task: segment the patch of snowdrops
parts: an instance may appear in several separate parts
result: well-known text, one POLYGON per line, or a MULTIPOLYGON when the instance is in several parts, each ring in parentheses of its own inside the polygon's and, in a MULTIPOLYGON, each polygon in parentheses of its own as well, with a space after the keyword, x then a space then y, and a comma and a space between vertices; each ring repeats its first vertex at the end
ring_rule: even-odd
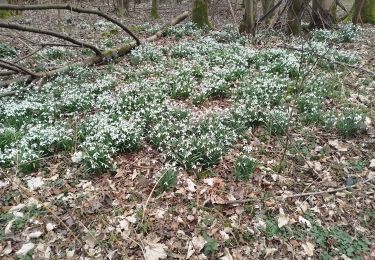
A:
MULTIPOLYGON (((73 68, 67 73, 59 75, 40 88, 0 100, 0 167, 16 167, 25 171, 31 171, 43 164, 43 158, 59 152, 68 153, 73 163, 90 172, 99 172, 115 168, 115 155, 136 151, 146 142, 150 143, 172 163, 189 170, 196 170, 210 167, 218 163, 241 137, 248 128, 261 124, 268 128, 271 134, 280 135, 301 123, 312 123, 339 131, 345 136, 355 135, 361 128, 365 116, 357 109, 327 112, 325 101, 335 98, 339 90, 330 70, 334 61, 356 63, 355 55, 337 50, 323 42, 302 43, 297 41, 293 46, 303 51, 296 51, 277 48, 259 51, 243 46, 247 39, 228 26, 221 32, 197 30, 189 24, 169 29, 166 34, 181 37, 186 35, 193 36, 194 40, 180 42, 170 48, 147 44, 137 47, 130 55, 131 65, 108 65, 108 70, 99 71, 85 68, 73 68), (201 105, 215 99, 226 99, 230 106, 223 109, 212 109, 202 112, 201 105), (309 73, 317 61, 317 54, 328 58, 318 61, 319 73, 309 73)), ((97 23, 97 27, 106 29, 106 24, 97 23)), ((9 89, 16 89, 20 86, 13 86, 9 89)))

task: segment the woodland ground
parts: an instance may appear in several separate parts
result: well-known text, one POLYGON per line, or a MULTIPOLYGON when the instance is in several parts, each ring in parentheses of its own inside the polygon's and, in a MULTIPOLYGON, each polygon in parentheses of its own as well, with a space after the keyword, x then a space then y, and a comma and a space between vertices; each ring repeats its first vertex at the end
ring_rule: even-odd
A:
MULTIPOLYGON (((188 23, 173 27, 157 42, 139 47, 126 57, 95 68, 75 68, 17 96, 0 98, 0 258, 5 259, 79 258, 146 259, 281 259, 373 259, 375 255, 375 189, 373 181, 365 182, 375 177, 374 76, 360 68, 374 71, 375 29, 369 26, 357 27, 342 24, 337 31, 318 31, 294 38, 275 31, 259 32, 255 40, 240 36, 232 27, 223 25, 231 22, 230 14, 218 12, 215 25, 222 30, 201 30, 188 23), (298 194, 346 187, 356 185, 351 188, 298 197, 289 197, 298 194)), ((126 40, 123 34, 110 24, 92 17, 75 15, 71 21, 69 13, 62 23, 58 25, 53 12, 45 13, 28 12, 11 20, 51 28, 58 28, 95 43, 102 48, 111 48, 126 40)), ((80 49, 56 47, 44 49, 33 58, 22 61, 23 65, 41 70, 62 65, 92 54, 80 49)), ((5 59, 21 57, 36 47, 32 43, 48 39, 28 34, 20 40, 14 40, 3 30, 0 54, 5 59)), ((142 38, 152 34, 162 22, 150 21, 144 7, 125 20, 142 38)), ((166 21, 180 11, 161 6, 162 21, 166 21)))

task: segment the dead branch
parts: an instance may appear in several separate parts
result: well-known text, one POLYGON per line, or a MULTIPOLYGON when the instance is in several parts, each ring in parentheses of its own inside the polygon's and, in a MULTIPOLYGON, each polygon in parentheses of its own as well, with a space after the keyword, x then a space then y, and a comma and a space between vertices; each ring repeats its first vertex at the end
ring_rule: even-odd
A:
MULTIPOLYGON (((333 193, 346 190, 349 189, 354 188, 360 185, 363 185, 372 181, 375 180, 375 177, 372 177, 361 182, 357 182, 357 183, 352 185, 334 189, 330 189, 322 191, 313 192, 296 194, 291 195, 287 196, 277 196, 276 198, 282 199, 291 198, 303 197, 308 196, 321 195, 329 193, 333 193)), ((225 205, 242 204, 256 201, 256 199, 254 198, 248 199, 237 200, 233 200, 217 203, 210 202, 214 204, 225 205)))
MULTIPOLYGON (((81 66, 86 67, 95 65, 104 61, 108 62, 108 61, 124 56, 130 52, 133 48, 137 46, 137 42, 133 42, 123 45, 116 49, 110 50, 102 54, 102 56, 95 56, 87 59, 83 61, 53 70, 40 73, 37 73, 37 78, 49 77, 59 73, 67 72, 65 71, 69 70, 73 66, 81 66)), ((146 42, 151 42, 156 40, 163 35, 164 32, 167 27, 176 25, 188 17, 189 13, 186 11, 169 22, 167 23, 155 34, 146 39, 146 42)), ((29 75, 28 77, 18 78, 13 80, 9 80, 4 82, 0 82, 0 87, 6 87, 13 83, 22 82, 27 81, 25 82, 30 82, 33 80, 29 75)), ((15 94, 4 92, 0 97, 5 96, 10 96, 15 94)))
POLYGON ((23 67, 13 63, 0 59, 0 67, 2 67, 6 69, 11 70, 15 72, 18 72, 29 75, 34 78, 35 77, 37 77, 37 74, 23 67))
POLYGON ((268 12, 261 17, 260 17, 256 23, 257 24, 261 23, 264 20, 269 16, 282 4, 283 0, 281 0, 273 6, 268 12))
MULTIPOLYGON (((88 48, 92 50, 97 54, 95 55, 101 56, 102 54, 100 50, 95 46, 89 43, 84 42, 73 38, 69 36, 56 32, 48 30, 37 29, 32 27, 19 25, 18 24, 8 23, 1 23, 0 21, 0 28, 12 29, 22 31, 33 32, 33 33, 49 35, 58 38, 68 41, 74 44, 88 48)), ((1 11, 1 6, 0 9, 1 11)))
POLYGON ((40 48, 35 50, 28 54, 26 54, 26 55, 19 58, 13 61, 13 63, 17 63, 28 58, 28 57, 32 56, 38 52, 44 49, 44 46, 40 47, 40 48))
POLYGON ((135 40, 137 45, 141 44, 140 43, 140 40, 124 25, 119 21, 97 10, 88 9, 80 8, 75 6, 67 5, 16 5, 4 4, 0 4, 0 10, 68 10, 73 12, 90 14, 94 14, 103 18, 115 24, 121 28, 127 33, 135 40))
POLYGON ((328 193, 332 193, 341 191, 356 187, 357 186, 365 184, 375 179, 375 177, 373 177, 361 182, 357 182, 357 183, 352 185, 334 189, 330 189, 323 191, 312 192, 306 193, 295 194, 293 195, 282 197, 285 198, 292 198, 308 196, 320 195, 328 193))

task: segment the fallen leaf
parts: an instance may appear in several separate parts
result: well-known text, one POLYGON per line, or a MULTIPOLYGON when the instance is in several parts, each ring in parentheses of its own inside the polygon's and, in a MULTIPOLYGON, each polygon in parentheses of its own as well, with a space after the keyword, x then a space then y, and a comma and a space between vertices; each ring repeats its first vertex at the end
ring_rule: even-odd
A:
POLYGON ((301 245, 304 251, 304 254, 308 256, 313 256, 314 250, 314 244, 313 244, 309 242, 305 242, 307 243, 302 243, 301 245))
POLYGON ((205 239, 201 236, 194 236, 192 240, 192 244, 195 250, 199 251, 198 252, 202 250, 204 247, 206 243, 205 239))
POLYGON ((224 249, 224 254, 225 254, 222 258, 221 256, 221 260, 233 260, 233 258, 231 254, 230 253, 229 249, 227 248, 224 249))
POLYGON ((23 244, 21 248, 16 252, 16 255, 20 256, 24 256, 29 252, 35 247, 35 244, 30 242, 30 243, 23 244))
POLYGON ((278 223, 278 227, 280 228, 288 224, 289 222, 289 217, 286 216, 282 208, 279 209, 278 223))
POLYGON ((42 178, 40 177, 34 177, 36 178, 31 178, 31 179, 27 181, 27 185, 30 190, 35 190, 43 186, 44 184, 44 182, 42 178))
POLYGON ((188 186, 187 189, 191 192, 195 192, 196 189, 195 188, 196 185, 192 180, 188 179, 186 181, 188 186))
POLYGON ((334 139, 336 140, 329 140, 328 143, 337 150, 343 152, 348 151, 348 148, 346 147, 342 144, 340 144, 338 139, 334 139))
POLYGON ((146 260, 155 260, 164 259, 168 256, 166 252, 167 246, 161 243, 154 243, 148 242, 148 244, 149 245, 145 246, 145 256, 146 260))
POLYGON ((265 251, 266 255, 265 253, 265 258, 266 258, 273 255, 277 250, 277 248, 266 248, 265 251))
POLYGON ((34 238, 38 238, 44 233, 40 231, 36 231, 34 232, 33 232, 27 235, 28 238, 30 239, 34 238))
POLYGON ((310 228, 312 226, 310 221, 306 219, 301 216, 300 215, 298 219, 299 223, 300 223, 305 225, 310 228))
POLYGON ((203 182, 207 184, 207 185, 212 187, 214 183, 214 179, 212 178, 206 178, 208 179, 204 179, 203 182))
POLYGON ((370 162, 369 168, 374 169, 375 169, 375 159, 372 159, 370 162))
POLYGON ((8 255, 13 251, 12 246, 10 241, 7 241, 7 246, 1 251, 0 252, 1 253, 0 256, 3 256, 8 255))

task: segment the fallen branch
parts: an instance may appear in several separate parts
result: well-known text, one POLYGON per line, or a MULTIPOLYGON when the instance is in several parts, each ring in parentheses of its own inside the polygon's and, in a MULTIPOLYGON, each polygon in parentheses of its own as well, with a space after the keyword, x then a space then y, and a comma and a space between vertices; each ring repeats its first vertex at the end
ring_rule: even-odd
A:
POLYGON ((32 77, 37 77, 36 73, 33 72, 23 67, 13 63, 0 59, 0 67, 2 67, 6 69, 11 70, 15 72, 18 72, 29 75, 32 77))
POLYGON ((292 198, 308 196, 320 195, 328 193, 332 193, 341 191, 356 187, 356 186, 365 184, 375 179, 375 177, 373 177, 361 182, 357 182, 357 183, 352 185, 334 189, 330 189, 323 191, 311 192, 307 193, 303 193, 286 196, 280 196, 278 197, 287 198, 292 198))
MULTIPOLYGON (((280 198, 284 199, 289 198, 295 198, 299 197, 310 196, 321 195, 329 193, 333 193, 345 190, 352 188, 354 188, 357 186, 365 184, 375 180, 375 177, 373 177, 358 183, 352 185, 334 189, 330 189, 322 191, 303 193, 290 195, 288 196, 278 196, 275 198, 280 198)), ((250 198, 252 199, 232 200, 218 203, 214 203, 211 201, 213 204, 224 205, 242 204, 257 201, 255 198, 250 198)))
MULTIPOLYGON (((1 23, 0 21, 0 28, 12 29, 22 31, 33 32, 33 33, 49 35, 58 38, 68 41, 75 44, 79 46, 83 46, 92 50, 97 54, 95 55, 101 56, 102 52, 95 46, 89 43, 84 42, 73 38, 69 36, 56 32, 48 30, 37 29, 32 27, 19 25, 18 24, 8 23, 1 23)), ((0 9, 1 11, 1 6, 0 9)))
MULTIPOLYGON (((110 50, 102 54, 102 56, 97 56, 91 57, 83 61, 68 65, 54 70, 42 72, 36 74, 37 78, 49 77, 57 74, 65 72, 73 66, 92 66, 96 64, 100 63, 104 61, 108 61, 124 56, 130 52, 133 48, 137 46, 137 42, 133 42, 123 45, 116 49, 110 50)), ((186 11, 169 22, 164 25, 161 29, 152 36, 146 39, 146 42, 150 42, 154 41, 163 35, 164 32, 167 27, 175 25, 179 23, 188 17, 189 13, 186 11)), ((32 79, 31 77, 25 77, 21 78, 18 78, 14 80, 4 81, 6 82, 0 82, 0 87, 6 87, 13 83, 22 82, 26 81, 31 83, 32 79)), ((1 94, 3 95, 8 96, 15 95, 10 93, 5 92, 1 94)))
POLYGON ((122 23, 115 19, 97 10, 87 9, 77 7, 69 5, 16 5, 4 4, 0 4, 0 10, 67 10, 79 13, 94 14, 99 16, 115 24, 121 28, 126 32, 135 40, 137 45, 141 44, 140 43, 140 40, 125 26, 122 23))

